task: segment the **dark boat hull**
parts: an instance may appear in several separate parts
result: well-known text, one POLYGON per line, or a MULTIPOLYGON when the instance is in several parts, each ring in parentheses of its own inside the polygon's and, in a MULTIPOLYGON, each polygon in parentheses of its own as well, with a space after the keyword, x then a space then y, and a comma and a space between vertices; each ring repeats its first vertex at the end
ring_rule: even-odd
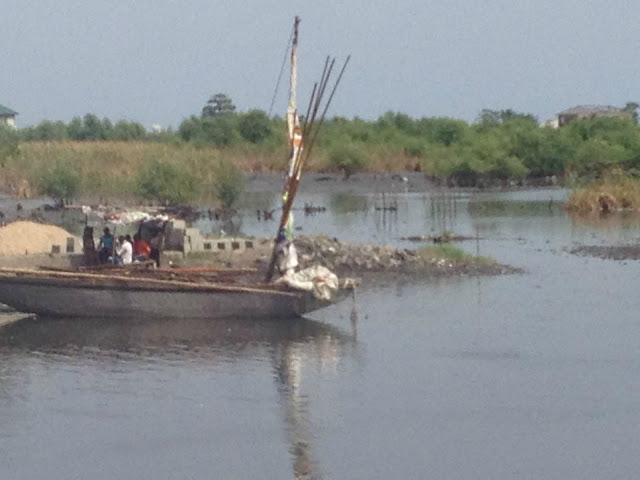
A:
POLYGON ((123 279, 85 275, 72 276, 48 275, 16 271, 0 271, 0 302, 22 312, 61 317, 100 317, 107 318, 133 316, 168 318, 191 318, 276 317, 297 316, 330 305, 334 301, 320 301, 309 292, 287 291, 264 288, 247 288, 213 284, 201 285, 190 285, 183 282, 159 281, 154 282, 142 279, 123 279))

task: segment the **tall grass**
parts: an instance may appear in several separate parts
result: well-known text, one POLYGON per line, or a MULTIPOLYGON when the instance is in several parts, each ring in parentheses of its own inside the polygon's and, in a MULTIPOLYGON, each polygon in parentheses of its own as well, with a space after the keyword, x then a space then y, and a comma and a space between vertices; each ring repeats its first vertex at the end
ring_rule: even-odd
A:
POLYGON ((632 210, 640 210, 640 180, 626 175, 619 172, 614 172, 605 176, 603 180, 591 183, 582 187, 576 189, 572 192, 567 201, 567 208, 572 211, 580 213, 585 213, 625 209, 632 210))
POLYGON ((199 179, 202 185, 208 186, 216 183, 220 161, 229 162, 246 171, 255 171, 285 169, 286 158, 283 152, 266 155, 246 146, 224 149, 187 143, 165 144, 152 142, 122 141, 101 141, 89 142, 62 141, 58 142, 28 142, 21 144, 19 155, 9 158, 4 168, 0 173, 0 188, 11 191, 25 181, 31 186, 34 193, 43 172, 47 171, 51 165, 62 163, 80 175, 80 193, 93 197, 108 196, 115 194, 136 195, 137 179, 149 164, 160 162, 171 165, 199 179))
MULTIPOLYGON (((247 143, 225 147, 219 147, 191 142, 166 143, 139 141, 80 141, 65 140, 49 142, 33 141, 20 143, 19 154, 9 158, 0 173, 0 189, 17 192, 19 184, 28 183, 34 194, 42 175, 52 165, 62 163, 80 176, 80 195, 97 198, 104 196, 123 195, 128 196, 135 195, 139 175, 151 162, 169 163, 198 178, 204 187, 217 185, 220 172, 219 166, 221 161, 233 165, 246 172, 264 172, 285 170, 287 166, 287 147, 283 144, 266 147, 247 143)), ((362 145, 365 161, 361 167, 363 171, 383 171, 413 168, 420 161, 405 155, 402 149, 386 145, 362 145)), ((339 171, 329 161, 329 148, 317 147, 304 170, 319 172, 332 172, 339 171)))

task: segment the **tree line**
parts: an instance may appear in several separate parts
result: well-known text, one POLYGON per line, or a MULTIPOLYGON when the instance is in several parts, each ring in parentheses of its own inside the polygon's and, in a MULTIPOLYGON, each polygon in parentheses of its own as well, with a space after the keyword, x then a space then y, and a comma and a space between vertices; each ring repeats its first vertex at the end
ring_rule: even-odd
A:
MULTIPOLYGON (((596 179, 614 165, 634 175, 640 172, 640 132, 635 115, 628 118, 611 117, 577 118, 561 128, 542 128, 535 116, 510 110, 482 110, 474 122, 438 117, 413 118, 400 112, 388 112, 371 121, 355 118, 334 117, 326 120, 318 138, 316 154, 322 158, 326 169, 341 170, 348 176, 360 170, 416 169, 453 185, 466 186, 556 178, 596 179)), ((261 156, 281 155, 285 139, 284 119, 257 109, 238 113, 230 98, 224 94, 216 94, 209 99, 199 114, 184 119, 175 131, 147 131, 140 123, 122 120, 115 123, 92 114, 74 118, 70 123, 49 121, 13 131, 5 128, 0 131, 0 161, 16 153, 19 142, 68 140, 81 141, 113 140, 182 143, 211 146, 220 149, 251 144, 251 152, 261 156)))

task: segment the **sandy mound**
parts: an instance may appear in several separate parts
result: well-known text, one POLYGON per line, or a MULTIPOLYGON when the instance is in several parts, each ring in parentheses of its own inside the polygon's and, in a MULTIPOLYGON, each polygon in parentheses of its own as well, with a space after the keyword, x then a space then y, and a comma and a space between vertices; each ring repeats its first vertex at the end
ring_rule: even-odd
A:
POLYGON ((59 245, 62 253, 66 252, 67 238, 72 237, 76 238, 76 251, 81 248, 82 243, 80 239, 74 236, 65 230, 55 226, 36 223, 28 221, 16 221, 0 228, 0 255, 19 255, 45 253, 51 253, 52 249, 52 245, 59 245))

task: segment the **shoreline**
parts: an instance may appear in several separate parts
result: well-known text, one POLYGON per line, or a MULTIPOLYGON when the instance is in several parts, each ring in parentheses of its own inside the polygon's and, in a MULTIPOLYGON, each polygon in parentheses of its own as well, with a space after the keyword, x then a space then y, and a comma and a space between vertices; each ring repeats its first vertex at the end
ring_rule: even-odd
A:
MULTIPOLYGON (((302 177, 298 192, 309 194, 351 194, 356 195, 418 193, 432 192, 456 194, 467 194, 485 192, 529 191, 543 189, 563 189, 558 185, 509 185, 501 186, 495 185, 484 188, 448 186, 440 183, 421 172, 400 170, 384 172, 372 173, 367 172, 354 174, 346 179, 343 174, 307 172, 302 177)), ((73 209, 85 205, 102 205, 114 208, 163 208, 159 205, 142 201, 138 198, 115 192, 98 192, 94 194, 83 192, 64 208, 73 209)), ((246 178, 245 193, 251 194, 262 193, 280 194, 284 186, 285 175, 283 171, 275 172, 245 172, 246 178)), ((24 209, 22 216, 23 220, 28 212, 42 208, 46 209, 55 208, 55 201, 47 196, 34 196, 23 200, 7 190, 0 192, 0 200, 8 206, 8 210, 24 209)), ((199 199, 183 206, 197 208, 220 206, 214 195, 212 185, 205 185, 203 193, 199 199)))
MULTIPOLYGON (((415 276, 440 277, 511 274, 522 273, 521 269, 507 265, 480 263, 471 258, 452 260, 443 257, 432 261, 419 259, 419 248, 401 249, 371 242, 352 244, 327 237, 318 235, 312 241, 310 236, 296 235, 296 245, 301 253, 301 268, 309 266, 312 259, 341 275, 350 274, 377 277, 411 277, 415 276), (340 247, 341 253, 334 255, 336 248, 340 247)), ((341 175, 331 175, 315 173, 306 174, 303 178, 300 190, 310 194, 325 193, 362 195, 379 193, 398 194, 422 192, 449 192, 453 194, 463 192, 530 190, 537 187, 498 188, 485 190, 453 188, 438 186, 422 173, 401 171, 381 174, 361 173, 346 179, 341 175)), ((222 258, 189 256, 179 251, 168 251, 167 260, 173 259, 178 263, 186 262, 193 264, 204 261, 213 266, 220 266, 263 268, 270 256, 272 243, 270 239, 256 238, 254 244, 266 244, 270 246, 249 252, 234 252, 232 259, 227 255, 222 258)), ((21 210, 12 212, 24 220, 60 225, 61 219, 74 215, 82 204, 87 204, 90 199, 85 197, 63 209, 53 210, 43 207, 52 203, 46 198, 25 200, 21 210)), ((250 193, 268 192, 276 195, 282 190, 284 175, 280 172, 249 174, 246 191, 250 193)), ((153 207, 122 203, 122 208, 158 209, 153 207)), ((5 201, 21 204, 19 200, 5 196, 5 201)), ((433 239, 422 239, 427 245, 437 242, 433 239)), ((192 204, 195 210, 202 208, 201 204, 192 204)), ((5 221, 12 221, 11 216, 7 215, 5 221)), ((25 263, 34 265, 24 256, 25 263)))

